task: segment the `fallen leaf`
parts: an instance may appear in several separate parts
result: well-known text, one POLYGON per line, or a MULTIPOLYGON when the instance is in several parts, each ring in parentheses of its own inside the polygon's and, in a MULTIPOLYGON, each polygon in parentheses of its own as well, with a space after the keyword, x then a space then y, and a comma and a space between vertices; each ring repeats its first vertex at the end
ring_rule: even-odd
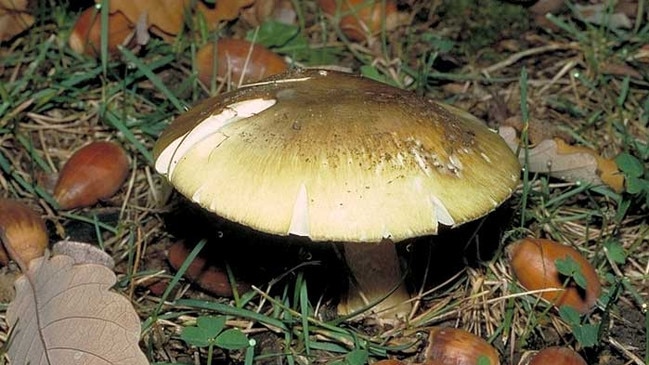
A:
POLYGON ((600 25, 606 25, 613 29, 629 29, 633 27, 633 22, 625 13, 616 11, 612 13, 611 12, 608 4, 602 3, 598 4, 590 4, 586 5, 574 4, 574 11, 576 16, 585 22, 600 25))
POLYGON ((114 259, 104 251, 94 245, 83 242, 64 240, 65 241, 60 241, 53 245, 52 252, 55 255, 65 255, 73 258, 74 264, 89 264, 87 263, 102 265, 112 270, 115 266, 114 259))
POLYGON ((214 30, 221 21, 236 19, 241 9, 252 4, 255 0, 219 0, 213 5, 209 5, 201 1, 191 0, 142 0, 138 1, 124 0, 111 0, 110 5, 110 12, 113 13, 118 11, 125 15, 135 25, 140 17, 145 16, 153 33, 168 41, 172 41, 177 34, 181 32, 187 18, 194 20, 199 16, 204 20, 210 30, 214 30), (195 8, 191 8, 194 3, 195 8))
POLYGON ((242 11, 241 17, 250 25, 254 27, 261 25, 264 21, 270 18, 275 10, 280 0, 266 0, 257 2, 251 6, 242 11))
POLYGON ((643 79, 643 74, 639 71, 633 67, 624 63, 610 62, 602 62, 599 66, 600 71, 604 74, 626 77, 627 76, 637 79, 643 79))
POLYGON ((525 127, 527 130, 528 135, 530 144, 534 144, 546 139, 560 138, 569 140, 570 136, 558 128, 557 126, 546 119, 539 119, 530 117, 527 125, 524 124, 521 115, 515 115, 501 120, 501 125, 509 126, 514 128, 519 135, 525 127))
MULTIPOLYGON (((101 22, 99 13, 95 7, 91 7, 82 12, 76 22, 68 41, 71 48, 78 53, 84 53, 93 56, 98 56, 100 53, 101 22)), ((116 12, 109 14, 108 25, 108 51, 111 55, 119 53, 118 46, 126 44, 133 35, 135 26, 120 12, 116 12)))
POLYGON ((317 3, 323 11, 325 13, 335 18, 340 18, 339 25, 342 32, 350 39, 354 41, 364 41, 379 33, 383 28, 387 31, 393 30, 401 24, 404 20, 397 10, 396 2, 389 0, 384 1, 352 0, 338 1, 340 0, 318 0, 317 3))
MULTIPOLYGON (((545 139, 528 149, 527 166, 530 172, 539 173, 546 173, 555 178, 573 182, 584 182, 597 185, 606 184, 618 193, 624 189, 624 177, 613 160, 604 158, 595 151, 587 147, 570 145, 558 137, 553 139, 545 139)), ((499 134, 515 153, 519 147, 519 140, 513 127, 506 126, 499 128, 499 134)), ((524 166, 526 158, 522 149, 519 153, 519 162, 524 166)))
POLYGON ((241 17, 249 26, 254 27, 260 26, 266 22, 271 20, 290 25, 295 23, 297 15, 290 0, 266 0, 264 1, 257 1, 252 5, 247 7, 241 11, 241 17))
MULTIPOLYGON (((585 154, 590 156, 596 160, 596 175, 600 181, 609 186, 616 192, 621 192, 624 188, 624 179, 623 175, 619 170, 614 160, 602 157, 597 151, 583 146, 579 146, 569 145, 559 138, 554 140, 557 145, 557 152, 563 156, 568 156, 576 154, 585 154)), ((593 179, 592 183, 599 183, 597 179, 593 179)), ((583 181, 589 181, 584 178, 583 181)))
POLYGON ((127 298, 108 290, 116 283, 116 275, 105 266, 93 264, 75 265, 71 256, 59 255, 49 258, 41 257, 30 262, 28 271, 15 282, 16 298, 8 307, 6 317, 12 333, 8 353, 12 364, 56 365, 60 364, 111 365, 143 365, 150 364, 138 346, 140 335, 140 319, 127 298))
POLYGON ((5 41, 10 39, 27 29, 34 23, 34 18, 27 10, 27 0, 0 0, 0 41, 5 41))

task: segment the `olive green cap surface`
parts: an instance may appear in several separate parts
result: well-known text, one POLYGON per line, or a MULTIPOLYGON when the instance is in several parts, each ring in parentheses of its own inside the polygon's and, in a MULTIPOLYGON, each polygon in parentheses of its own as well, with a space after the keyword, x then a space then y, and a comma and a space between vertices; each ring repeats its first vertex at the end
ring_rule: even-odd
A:
POLYGON ((157 171, 166 176, 179 192, 205 208, 223 217, 261 231, 281 235, 293 234, 307 236, 316 241, 377 242, 386 237, 395 241, 413 237, 437 233, 438 225, 456 226, 487 214, 510 196, 519 180, 519 162, 501 138, 468 113, 390 86, 357 76, 326 70, 301 70, 290 72, 268 80, 208 99, 177 118, 161 136, 154 150, 157 171))

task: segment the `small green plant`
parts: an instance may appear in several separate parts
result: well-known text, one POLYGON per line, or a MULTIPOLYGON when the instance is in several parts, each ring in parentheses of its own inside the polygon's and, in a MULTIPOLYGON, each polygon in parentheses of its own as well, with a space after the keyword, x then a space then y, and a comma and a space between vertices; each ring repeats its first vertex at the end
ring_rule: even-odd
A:
POLYGON ((583 320, 578 312, 574 308, 567 306, 562 306, 559 310, 560 317, 570 326, 573 335, 578 342, 583 347, 593 347, 599 344, 599 340, 600 324, 587 323, 583 320))
MULTIPOLYGON (((587 323, 583 321, 578 311, 570 306, 562 306, 559 310, 560 317, 569 325, 574 336, 581 346, 586 347, 591 347, 596 346, 599 342, 599 336, 600 324, 587 323)), ((575 260, 569 257, 555 260, 555 265, 558 271, 576 284, 581 288, 586 290, 588 285, 587 280, 583 274, 579 265, 575 260)))
POLYGON ((367 364, 369 354, 367 350, 359 349, 355 349, 346 354, 343 359, 336 361, 331 363, 331 365, 363 365, 367 364))
MULTIPOLYGON (((187 344, 198 347, 208 347, 208 353, 207 364, 211 364, 214 348, 215 346, 224 350, 238 350, 254 346, 254 340, 249 340, 245 334, 238 329, 233 328, 225 330, 226 316, 201 316, 196 319, 196 326, 191 326, 183 328, 180 336, 187 344)), ((252 352, 247 352, 247 356, 252 352)))
POLYGON ((615 161, 625 177, 626 185, 626 192, 636 197, 649 207, 649 173, 645 167, 646 160, 643 162, 640 158, 628 153, 622 153, 616 157, 615 161))
POLYGON ((564 257, 565 258, 555 260, 555 265, 559 273, 574 281, 580 288, 586 290, 588 285, 587 280, 583 274, 579 265, 575 260, 568 256, 564 257))
POLYGON ((332 47, 326 46, 314 48, 309 43, 307 38, 301 31, 299 25, 290 25, 275 21, 269 21, 263 23, 257 28, 247 32, 246 39, 252 42, 263 45, 277 53, 287 55, 293 59, 308 65, 328 64, 337 62, 338 55, 341 51, 332 47))

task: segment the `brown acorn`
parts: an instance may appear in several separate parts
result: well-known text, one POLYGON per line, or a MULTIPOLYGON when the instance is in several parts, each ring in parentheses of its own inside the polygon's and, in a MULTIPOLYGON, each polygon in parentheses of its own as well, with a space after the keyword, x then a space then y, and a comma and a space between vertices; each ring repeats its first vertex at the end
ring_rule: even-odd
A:
POLYGON ((554 346, 543 349, 538 352, 530 361, 527 365, 548 365, 546 364, 555 365, 587 365, 586 361, 576 352, 566 347, 554 346))
POLYGON ((39 215, 23 203, 10 199, 0 199, 0 239, 9 257, 15 261, 20 267, 23 272, 27 269, 29 263, 32 259, 43 256, 49 240, 45 224, 39 215))
MULTIPOLYGON (((184 276, 195 283, 202 289, 216 296, 229 297, 233 297, 233 289, 227 274, 223 269, 212 264, 204 257, 197 255, 185 272, 184 276)), ((167 256, 169 263, 174 269, 178 270, 192 250, 186 246, 183 242, 176 242, 167 250, 167 256)), ((242 282, 237 282, 237 287, 238 293, 243 293, 250 290, 250 286, 242 282)))
POLYGON ((217 77, 222 78, 230 77, 229 81, 237 86, 240 82, 253 82, 282 72, 287 70, 287 65, 283 58, 264 47, 241 39, 224 39, 216 41, 216 50, 214 43, 207 44, 198 51, 196 57, 196 66, 199 80, 206 85, 210 85, 215 71, 217 77))
POLYGON ((380 360, 372 364, 375 365, 407 365, 403 362, 398 360, 392 359, 388 359, 384 360, 380 360))
POLYGON ((557 307, 564 305, 569 306, 581 313, 587 313, 595 303, 601 292, 601 285, 597 274, 594 268, 578 251, 571 247, 551 240, 528 238, 516 242, 507 248, 507 252, 513 272, 523 287, 529 290, 538 290, 555 288, 558 290, 542 292, 540 296, 557 307), (569 280, 558 272, 555 263, 556 259, 565 259, 567 256, 577 263, 583 276, 586 280, 586 289, 580 288, 573 280, 569 280))
POLYGON ((461 329, 440 327, 433 327, 430 331, 428 345, 425 351, 425 363, 445 365, 473 365, 477 364, 481 358, 486 359, 490 365, 499 365, 499 356, 496 350, 488 343, 483 339, 471 333, 461 329))
POLYGON ((119 190, 127 178, 129 171, 129 159, 124 150, 119 146, 111 142, 94 142, 76 151, 66 163, 60 173, 54 192, 54 197, 61 209, 66 210, 94 205, 100 200, 109 198, 119 190))

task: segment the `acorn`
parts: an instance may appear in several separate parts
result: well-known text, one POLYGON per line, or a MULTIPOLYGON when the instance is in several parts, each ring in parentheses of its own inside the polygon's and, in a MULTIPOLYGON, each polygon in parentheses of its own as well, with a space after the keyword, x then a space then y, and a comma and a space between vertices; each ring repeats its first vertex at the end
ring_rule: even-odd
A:
POLYGON ((430 331, 427 347, 425 351, 425 363, 445 365, 474 365, 479 363, 480 359, 485 359, 485 364, 494 365, 499 365, 499 355, 495 348, 493 347, 483 339, 467 331, 461 329, 440 327, 433 327, 430 331))
POLYGON ((507 252, 513 272, 522 286, 528 290, 557 289, 540 293, 540 297, 558 307, 565 305, 573 308, 582 314, 588 312, 594 305, 601 292, 601 285, 597 274, 594 268, 578 251, 571 247, 548 239, 541 239, 527 238, 518 241, 508 247, 507 252), (585 289, 578 286, 574 281, 559 273, 555 263, 559 259, 564 259, 570 257, 577 265, 586 282, 585 289))
POLYGON ((206 85, 210 85, 215 71, 218 78, 228 78, 231 83, 237 85, 244 82, 254 82, 287 70, 287 65, 283 58, 264 47, 244 40, 223 38, 214 43, 207 44, 198 51, 196 57, 196 66, 199 80, 206 85))
POLYGON ((538 352, 530 361, 527 365, 548 365, 546 364, 555 365, 587 365, 586 361, 576 352, 566 347, 554 346, 543 349, 538 352))
MULTIPOLYGON (((213 295, 223 297, 232 297, 234 293, 226 271, 209 262, 205 257, 198 255, 194 259, 185 272, 184 276, 205 291, 213 295)), ((175 270, 179 269, 191 251, 181 240, 173 244, 167 251, 167 256, 169 263, 175 270)), ((244 293, 251 290, 249 285, 237 280, 237 289, 238 293, 244 293)))
POLYGON ((387 359, 383 360, 380 360, 372 364, 375 365, 407 365, 403 362, 398 360, 392 359, 387 359))
POLYGON ((91 206, 102 200, 113 196, 123 185, 129 173, 129 159, 124 150, 113 142, 93 142, 76 151, 64 165, 54 189, 54 197, 61 209, 65 210, 91 206))
POLYGON ((20 267, 23 272, 26 271, 29 263, 32 259, 43 256, 48 245, 49 239, 46 227, 44 222, 38 214, 26 205, 18 201, 11 199, 0 199, 0 239, 9 257, 15 261, 20 267))

